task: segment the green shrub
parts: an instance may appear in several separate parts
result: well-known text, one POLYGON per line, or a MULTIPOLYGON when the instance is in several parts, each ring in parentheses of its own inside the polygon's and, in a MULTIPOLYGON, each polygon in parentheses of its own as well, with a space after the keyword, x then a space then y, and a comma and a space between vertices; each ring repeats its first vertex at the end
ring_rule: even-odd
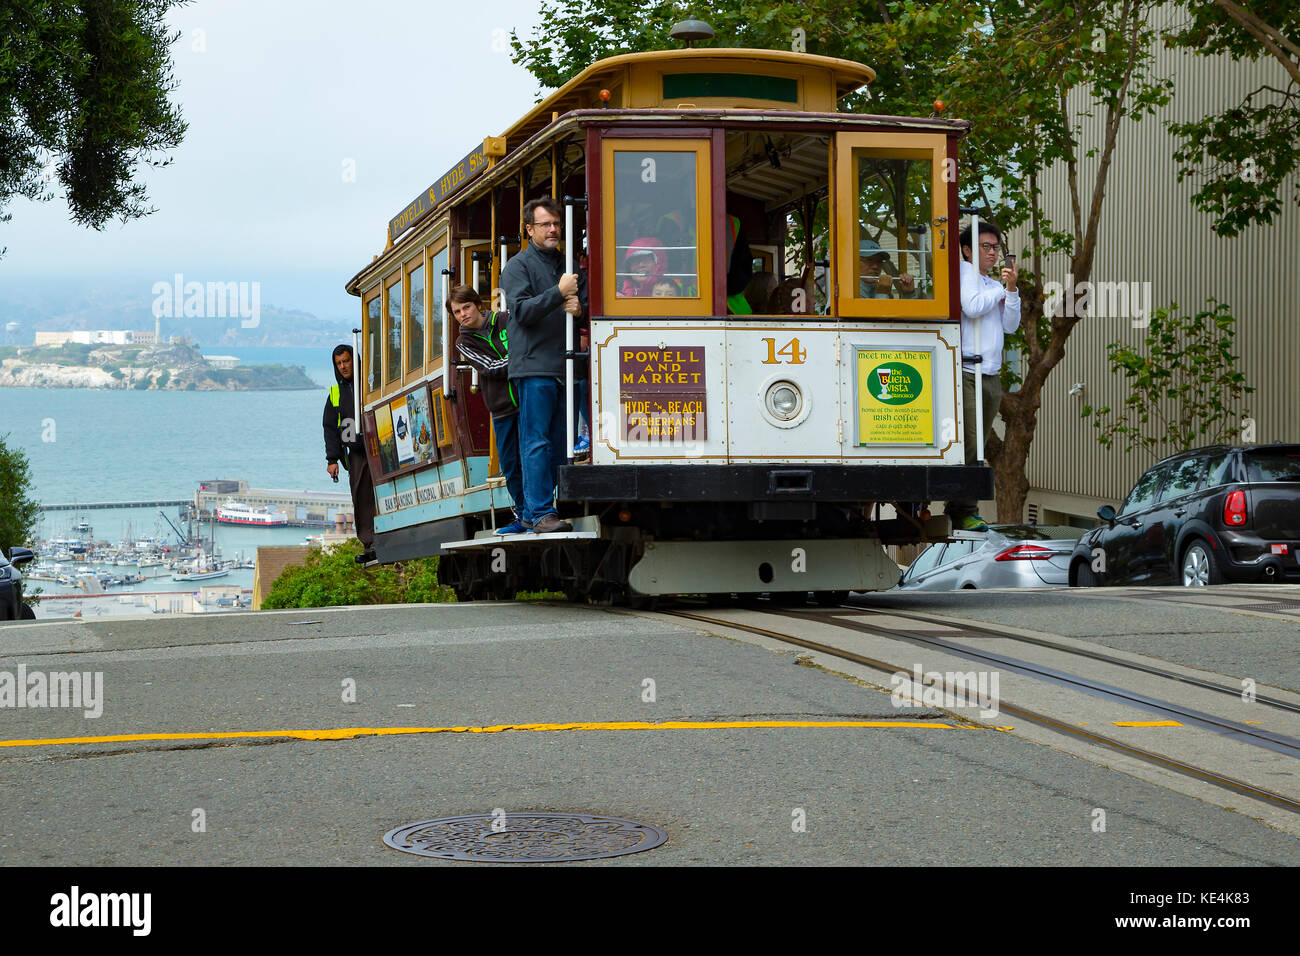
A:
POLYGON ((451 589, 437 582, 438 557, 430 557, 367 569, 360 569, 353 558, 362 552, 360 542, 354 539, 327 552, 315 549, 307 556, 305 564, 288 566, 272 585, 262 603, 262 609, 386 604, 451 602, 456 599, 451 589))

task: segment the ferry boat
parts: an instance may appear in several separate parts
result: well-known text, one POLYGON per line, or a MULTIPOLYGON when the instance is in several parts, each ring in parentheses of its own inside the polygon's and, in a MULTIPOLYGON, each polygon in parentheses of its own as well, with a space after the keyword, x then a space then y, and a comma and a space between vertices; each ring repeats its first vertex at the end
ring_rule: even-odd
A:
POLYGON ((288 521, 287 513, 272 511, 267 507, 257 508, 241 505, 232 499, 228 499, 225 505, 217 510, 217 519, 218 523, 272 527, 278 527, 287 526, 288 521))

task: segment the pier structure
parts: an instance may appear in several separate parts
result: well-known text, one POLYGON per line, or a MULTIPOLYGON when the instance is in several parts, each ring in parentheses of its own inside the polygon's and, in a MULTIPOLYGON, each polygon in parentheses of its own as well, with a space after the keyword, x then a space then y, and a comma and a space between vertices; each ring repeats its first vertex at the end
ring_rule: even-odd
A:
POLYGON ((58 511, 94 511, 108 509, 167 507, 182 507, 190 504, 189 499, 155 499, 153 500, 64 503, 43 504, 39 507, 45 512, 58 511))
POLYGON ((231 500, 243 505, 258 507, 266 506, 286 514, 290 527, 311 527, 332 528, 339 524, 339 516, 350 526, 352 520, 353 508, 350 492, 318 492, 302 490, 268 489, 250 488, 245 480, 225 479, 201 481, 193 499, 193 508, 206 521, 215 510, 231 500))

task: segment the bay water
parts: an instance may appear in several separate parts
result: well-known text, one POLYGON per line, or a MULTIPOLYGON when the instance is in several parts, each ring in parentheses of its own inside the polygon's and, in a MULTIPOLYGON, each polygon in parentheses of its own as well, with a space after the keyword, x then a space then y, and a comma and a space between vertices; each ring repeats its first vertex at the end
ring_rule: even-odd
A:
MULTIPOLYGON (((243 365, 301 365, 320 387, 311 390, 218 392, 0 388, 0 435, 9 447, 23 450, 31 466, 30 496, 42 503, 88 504, 97 502, 192 498, 201 480, 242 479, 255 488, 348 492, 346 471, 336 485, 327 474, 321 423, 328 385, 333 384, 329 350, 284 348, 213 348, 203 348, 205 354, 236 355, 243 365)), ((159 534, 175 543, 176 537, 160 512, 181 528, 177 506, 127 509, 87 509, 46 512, 37 534, 46 538, 70 534, 72 522, 83 518, 93 524, 93 540, 117 543, 128 535, 159 534)), ((258 545, 297 544, 321 529, 216 526, 215 540, 224 557, 253 556, 258 545)), ((135 586, 137 590, 193 590, 193 585, 172 581, 169 576, 135 586)), ((252 571, 237 571, 209 583, 252 587, 252 571)), ((49 582, 39 582, 46 594, 67 593, 71 590, 49 582)))

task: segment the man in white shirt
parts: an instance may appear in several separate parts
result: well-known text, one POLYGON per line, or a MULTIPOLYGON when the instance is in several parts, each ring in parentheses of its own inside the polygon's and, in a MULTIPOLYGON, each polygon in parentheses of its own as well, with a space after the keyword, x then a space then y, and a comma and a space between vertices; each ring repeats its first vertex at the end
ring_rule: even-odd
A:
MULTIPOLYGON (((960 264, 961 336, 963 359, 963 393, 965 464, 976 464, 975 362, 966 360, 975 351, 975 330, 978 323, 982 373, 982 426, 986 445, 1002 398, 1000 376, 1004 336, 1017 330, 1022 319, 1016 269, 1001 268, 1001 283, 989 277, 1001 250, 1002 234, 995 224, 981 220, 978 247, 979 270, 972 263, 971 227, 967 226, 959 236, 963 260, 960 264)), ((954 529, 980 531, 987 530, 987 524, 978 514, 978 502, 969 500, 948 501, 945 510, 952 520, 954 529)))

